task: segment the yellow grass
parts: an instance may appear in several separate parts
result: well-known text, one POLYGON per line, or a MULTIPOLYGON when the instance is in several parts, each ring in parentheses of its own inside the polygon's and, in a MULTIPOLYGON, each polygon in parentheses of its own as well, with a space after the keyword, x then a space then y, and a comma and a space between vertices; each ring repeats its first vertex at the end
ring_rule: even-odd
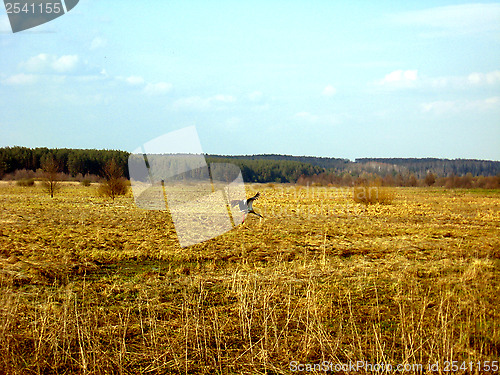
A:
POLYGON ((498 361, 500 350, 500 192, 409 188, 395 189, 391 204, 358 204, 353 201, 353 189, 272 185, 247 185, 248 196, 260 190, 262 196, 253 207, 266 218, 249 217, 243 225, 217 238, 183 249, 179 246, 169 214, 163 211, 145 211, 135 207, 131 195, 116 198, 114 203, 96 195, 96 185, 65 184, 52 200, 39 186, 25 187, 2 183, 0 189, 0 373, 68 374, 195 373, 291 374, 291 363, 318 364, 327 361, 336 364, 363 361, 371 363, 418 364, 439 363, 442 371, 445 361, 498 361))

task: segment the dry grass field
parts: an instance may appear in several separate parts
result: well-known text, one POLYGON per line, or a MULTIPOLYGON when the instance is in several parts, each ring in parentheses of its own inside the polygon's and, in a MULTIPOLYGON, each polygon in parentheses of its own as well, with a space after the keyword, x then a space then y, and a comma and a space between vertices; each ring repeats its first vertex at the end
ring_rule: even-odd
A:
MULTIPOLYGON (((394 189, 390 204, 356 204, 352 189, 274 185, 247 185, 247 197, 260 190, 262 196, 253 208, 265 216, 263 220, 251 215, 242 226, 206 242, 181 249, 168 212, 137 209, 130 194, 113 201, 97 196, 95 185, 65 184, 52 200, 39 186, 25 187, 4 183, 0 184, 0 374, 294 374, 291 363, 319 364, 326 360, 334 364, 363 361, 367 363, 418 364, 439 363, 443 373, 445 361, 475 362, 454 373, 485 373, 477 369, 477 362, 498 361, 500 354, 500 191, 411 188, 394 189)), ((319 370, 306 373, 325 373, 319 370)))

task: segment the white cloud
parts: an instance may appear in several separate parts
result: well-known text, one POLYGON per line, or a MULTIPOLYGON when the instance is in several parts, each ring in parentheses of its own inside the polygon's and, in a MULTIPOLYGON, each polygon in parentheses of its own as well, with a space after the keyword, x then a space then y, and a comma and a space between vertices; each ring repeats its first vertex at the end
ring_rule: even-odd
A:
POLYGON ((385 75, 383 79, 376 82, 379 85, 392 87, 397 88, 414 87, 416 82, 418 79, 418 70, 396 70, 385 75))
POLYGON ((35 75, 29 74, 20 73, 9 77, 3 80, 2 83, 9 85, 24 85, 36 83, 37 79, 35 75))
POLYGON ((93 50, 105 47, 107 44, 107 40, 103 38, 98 36, 93 39, 90 45, 90 49, 93 50))
POLYGON ((496 109, 500 109, 500 96, 495 96, 484 99, 474 100, 437 101, 422 103, 421 108, 422 112, 427 113, 433 113, 438 115, 449 114, 456 114, 468 111, 484 112, 496 109))
POLYGON ((32 57, 25 62, 21 62, 20 66, 30 72, 37 72, 41 73, 48 72, 56 72, 60 73, 64 72, 68 72, 74 69, 78 63, 79 59, 77 55, 64 55, 60 57, 43 53, 36 56, 32 57))
POLYGON ((485 73, 477 72, 473 72, 466 76, 437 77, 433 78, 426 78, 422 83, 423 86, 428 86, 434 88, 439 88, 466 89, 498 85, 500 84, 500 70, 485 73))
POLYGON ((490 97, 485 99, 475 100, 466 101, 463 106, 463 110, 476 111, 483 111, 500 110, 500 96, 496 96, 494 97, 490 97))
POLYGON ((336 94, 337 92, 336 88, 331 85, 328 85, 323 89, 322 94, 326 96, 332 96, 336 94))
POLYGON ((497 70, 492 72, 486 73, 471 73, 467 78, 468 82, 474 85, 492 85, 500 83, 500 70, 497 70))
POLYGON ((495 105, 499 105, 500 103, 500 96, 495 96, 497 97, 493 97, 485 99, 484 102, 486 105, 490 105, 494 106, 495 105))
POLYGON ((49 55, 43 53, 36 56, 29 58, 27 61, 20 64, 22 68, 32 72, 39 72, 44 70, 48 68, 50 64, 49 61, 49 55))
POLYGON ((126 78, 125 77, 125 81, 130 84, 133 85, 141 85, 145 82, 144 81, 143 77, 139 76, 130 76, 126 78))
POLYGON ((417 26, 426 27, 434 31, 420 35, 427 37, 448 36, 490 32, 494 32, 500 30, 500 4, 496 3, 487 4, 476 3, 478 4, 468 4, 445 6, 394 14, 388 17, 392 22, 406 26, 417 26))
POLYGON ((213 108, 220 108, 220 104, 227 104, 236 102, 236 97, 229 95, 222 94, 218 94, 213 96, 204 98, 199 96, 195 96, 183 98, 176 100, 173 105, 174 108, 180 110, 205 110, 213 108))
POLYGON ((164 82, 161 82, 157 83, 148 83, 144 89, 143 92, 148 95, 163 95, 170 91, 172 87, 172 84, 164 82))
POLYGON ((53 61, 52 66, 53 69, 58 72, 67 72, 73 70, 76 66, 79 60, 77 55, 65 55, 53 61))
POLYGON ((374 86, 383 87, 390 89, 409 89, 413 88, 430 89, 446 89, 461 90, 480 87, 500 85, 500 70, 485 73, 473 72, 466 76, 453 76, 431 77, 420 76, 417 70, 396 70, 385 75, 384 79, 380 79, 373 82, 374 86))

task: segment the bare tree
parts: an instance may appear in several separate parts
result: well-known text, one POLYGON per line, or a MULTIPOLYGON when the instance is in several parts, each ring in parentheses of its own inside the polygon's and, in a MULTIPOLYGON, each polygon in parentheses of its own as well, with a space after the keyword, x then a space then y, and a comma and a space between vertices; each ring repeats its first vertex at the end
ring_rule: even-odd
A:
POLYGON ((43 172, 43 178, 42 183, 44 190, 50 194, 51 198, 53 198, 55 193, 61 188, 60 182, 58 181, 58 177, 60 169, 60 165, 52 154, 48 154, 44 159, 41 164, 43 172))
POLYGON ((124 195, 127 191, 127 181, 123 176, 123 172, 117 164, 113 158, 105 165, 103 172, 104 181, 100 184, 99 189, 99 194, 110 197, 114 201, 115 197, 119 195, 124 195))

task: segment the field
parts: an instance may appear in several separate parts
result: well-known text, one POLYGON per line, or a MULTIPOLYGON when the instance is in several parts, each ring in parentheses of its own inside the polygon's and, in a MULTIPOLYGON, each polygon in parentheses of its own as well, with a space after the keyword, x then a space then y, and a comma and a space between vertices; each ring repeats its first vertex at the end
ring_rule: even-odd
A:
MULTIPOLYGON (((171 219, 167 211, 147 211, 135 207, 131 194, 110 201, 97 195, 95 184, 87 187, 68 183, 51 199, 40 186, 24 187, 0 182, 0 374, 195 374, 199 373, 240 374, 288 374, 309 364, 309 373, 326 373, 317 367, 325 361, 334 364, 363 363, 415 366, 437 364, 442 374, 448 361, 457 361, 462 368, 453 373, 484 373, 485 361, 498 361, 500 352, 500 191, 496 190, 447 190, 439 188, 395 188, 390 204, 366 205, 354 202, 352 189, 274 185, 247 185, 247 196, 260 191, 261 197, 253 207, 266 218, 249 217, 244 224, 214 239, 186 248, 180 248, 171 219)), ((419 373, 418 366, 407 373, 419 373)), ((358 373, 374 372, 362 368, 358 373)))

